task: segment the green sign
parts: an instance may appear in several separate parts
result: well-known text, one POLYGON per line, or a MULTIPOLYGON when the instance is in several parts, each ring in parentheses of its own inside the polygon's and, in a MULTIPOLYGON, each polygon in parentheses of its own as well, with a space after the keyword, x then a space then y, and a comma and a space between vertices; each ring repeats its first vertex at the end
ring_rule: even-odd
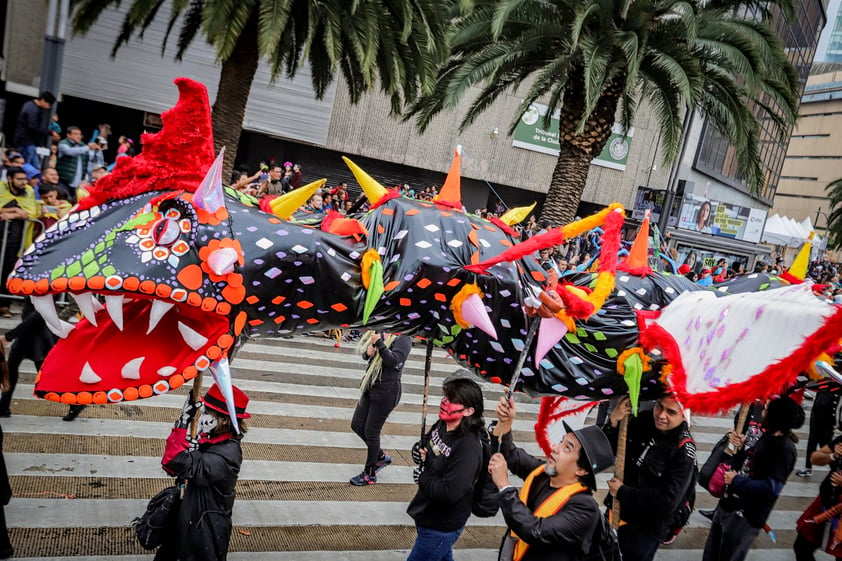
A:
MULTIPOLYGON (((557 110, 552 116, 548 127, 544 128, 544 117, 547 113, 548 107, 542 104, 534 103, 522 116, 514 132, 513 139, 513 146, 520 148, 539 152, 555 156, 559 154, 559 113, 557 110)), ((621 125, 615 124, 612 129, 612 133, 601 154, 590 163, 623 171, 626 166, 634 129, 630 129, 624 136, 621 125)))

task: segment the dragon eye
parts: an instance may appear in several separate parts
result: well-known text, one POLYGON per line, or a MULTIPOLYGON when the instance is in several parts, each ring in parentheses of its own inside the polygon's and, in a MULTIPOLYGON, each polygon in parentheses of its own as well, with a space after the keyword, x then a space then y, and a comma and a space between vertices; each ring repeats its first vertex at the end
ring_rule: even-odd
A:
POLYGON ((178 240, 181 233, 181 229, 176 221, 168 218, 162 218, 155 223, 152 228, 152 238, 158 246, 170 246, 178 240))

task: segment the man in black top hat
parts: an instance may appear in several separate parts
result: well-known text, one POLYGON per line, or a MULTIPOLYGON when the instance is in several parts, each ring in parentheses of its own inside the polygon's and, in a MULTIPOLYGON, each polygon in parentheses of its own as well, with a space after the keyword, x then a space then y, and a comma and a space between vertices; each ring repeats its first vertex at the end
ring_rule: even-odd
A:
POLYGON ((500 560, 516 558, 528 561, 551 559, 578 560, 589 554, 598 538, 600 511, 591 493, 596 487, 595 473, 615 463, 610 443, 600 428, 593 426, 574 431, 565 423, 567 434, 553 448, 547 459, 536 458, 513 444, 511 429, 515 414, 515 401, 501 398, 496 410, 498 418, 495 434, 502 439, 501 453, 494 454, 489 463, 489 471, 499 490, 499 504, 509 529, 500 554, 500 560), (509 483, 508 470, 524 480, 524 486, 519 492, 509 483))

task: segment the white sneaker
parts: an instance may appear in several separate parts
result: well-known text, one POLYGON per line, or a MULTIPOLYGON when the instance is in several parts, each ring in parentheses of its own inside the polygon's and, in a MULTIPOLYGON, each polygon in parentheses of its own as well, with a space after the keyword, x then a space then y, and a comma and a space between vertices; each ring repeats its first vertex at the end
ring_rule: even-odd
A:
POLYGON ((810 477, 812 474, 812 470, 809 468, 804 468, 796 471, 796 475, 800 477, 810 477))

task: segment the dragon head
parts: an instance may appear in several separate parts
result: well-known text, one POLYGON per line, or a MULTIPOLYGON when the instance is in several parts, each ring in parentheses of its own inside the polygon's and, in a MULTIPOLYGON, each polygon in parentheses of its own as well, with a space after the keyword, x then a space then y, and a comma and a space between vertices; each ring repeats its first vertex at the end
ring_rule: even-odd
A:
POLYGON ((246 292, 238 268, 244 261, 239 243, 231 238, 230 218, 223 202, 219 160, 209 167, 214 160, 207 94, 203 85, 183 78, 176 81, 181 94, 178 105, 162 115, 164 127, 161 133, 144 135, 144 152, 135 158, 119 158, 112 174, 100 180, 87 198, 41 236, 24 252, 7 285, 11 293, 30 296, 34 305, 59 340, 45 362, 35 389, 39 396, 68 403, 102 403, 147 397, 178 387, 230 351, 237 335, 231 318, 242 304, 246 292), (54 305, 55 295, 67 294, 75 299, 84 317, 75 326, 60 319, 54 305), (177 166, 171 154, 180 154, 177 166))

